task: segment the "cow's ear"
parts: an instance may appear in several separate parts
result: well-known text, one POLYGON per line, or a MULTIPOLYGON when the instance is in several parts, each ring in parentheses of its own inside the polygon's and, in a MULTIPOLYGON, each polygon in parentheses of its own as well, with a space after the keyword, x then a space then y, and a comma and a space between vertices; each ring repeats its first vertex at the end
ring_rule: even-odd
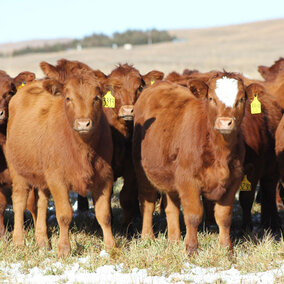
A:
POLYGON ((43 60, 40 64, 40 67, 45 75, 50 78, 53 79, 59 80, 60 78, 59 73, 56 67, 44 61, 43 60))
POLYGON ((99 80, 100 81, 104 83, 106 81, 107 77, 102 71, 98 70, 93 70, 92 72, 99 80))
POLYGON ((18 88, 24 86, 27 82, 31 82, 31 81, 35 80, 35 74, 31 72, 26 71, 19 73, 13 80, 14 85, 15 83, 16 88, 18 88))
POLYGON ((265 80, 267 79, 269 71, 269 68, 265 66, 258 66, 258 71, 265 80))
POLYGON ((259 97, 263 97, 261 96, 265 93, 265 89, 261 84, 255 83, 254 83, 250 84, 250 85, 246 87, 246 95, 248 100, 252 101, 255 96, 259 97))
POLYGON ((153 70, 144 75, 142 77, 144 81, 146 86, 149 86, 155 82, 158 81, 162 80, 164 77, 164 73, 156 70, 153 70))
POLYGON ((206 99, 207 98, 208 90, 208 85, 204 82, 201 80, 196 79, 192 79, 188 81, 187 85, 191 92, 198 98, 202 99, 206 99))
POLYGON ((55 96, 59 96, 63 94, 63 85, 59 82, 57 80, 51 79, 45 79, 43 83, 43 88, 51 94, 55 96))

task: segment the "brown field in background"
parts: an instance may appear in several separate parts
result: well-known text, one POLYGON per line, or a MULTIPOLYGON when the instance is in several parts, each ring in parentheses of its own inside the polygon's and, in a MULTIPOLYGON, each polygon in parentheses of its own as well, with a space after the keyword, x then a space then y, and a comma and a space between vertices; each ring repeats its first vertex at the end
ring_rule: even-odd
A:
POLYGON ((254 78, 260 78, 257 68, 258 65, 266 65, 270 66, 275 60, 284 55, 284 18, 279 20, 267 21, 231 26, 202 29, 175 30, 169 32, 179 37, 180 41, 152 45, 134 46, 132 50, 104 48, 98 48, 86 49, 79 51, 73 50, 55 53, 46 53, 4 58, 0 58, 0 69, 5 70, 9 75, 14 76, 20 72, 26 70, 35 72, 38 78, 44 76, 39 67, 39 63, 43 60, 53 64, 59 59, 64 58, 71 60, 78 60, 83 62, 95 69, 99 69, 108 74, 119 63, 129 63, 134 65, 143 74, 153 69, 158 69, 166 74, 174 70, 181 73, 185 68, 192 69, 197 69, 200 71, 208 71, 214 69, 225 69, 229 71, 241 72, 254 78))

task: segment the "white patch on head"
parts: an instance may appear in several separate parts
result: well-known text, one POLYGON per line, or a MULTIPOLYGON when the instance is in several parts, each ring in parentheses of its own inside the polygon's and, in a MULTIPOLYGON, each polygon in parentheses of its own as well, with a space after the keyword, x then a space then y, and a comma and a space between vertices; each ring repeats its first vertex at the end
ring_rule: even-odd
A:
POLYGON ((219 100, 223 102, 227 107, 233 107, 236 97, 238 93, 238 81, 235 79, 224 76, 216 81, 216 87, 215 92, 219 100))

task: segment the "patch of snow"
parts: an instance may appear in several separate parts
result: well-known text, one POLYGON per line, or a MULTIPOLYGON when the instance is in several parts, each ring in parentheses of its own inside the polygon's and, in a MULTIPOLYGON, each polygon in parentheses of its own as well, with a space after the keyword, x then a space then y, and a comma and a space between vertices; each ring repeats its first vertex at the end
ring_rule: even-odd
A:
POLYGON ((13 283, 59 283, 57 282, 72 283, 76 282, 85 283, 121 283, 125 284, 132 283, 136 284, 143 283, 155 284, 172 283, 183 283, 187 282, 194 283, 213 283, 220 280, 230 283, 273 283, 276 277, 284 275, 284 261, 280 269, 275 269, 263 272, 243 274, 233 267, 228 270, 223 270, 219 268, 202 268, 185 262, 183 270, 179 273, 172 274, 168 277, 160 276, 148 276, 147 270, 135 268, 129 273, 123 273, 123 263, 115 265, 105 265, 97 268, 95 272, 90 272, 80 267, 80 264, 89 263, 90 257, 80 258, 76 264, 65 266, 58 262, 54 263, 44 270, 37 267, 30 269, 28 275, 22 272, 23 263, 6 264, 4 261, 0 262, 0 271, 7 281, 13 283), (56 272, 58 268, 62 275, 48 275, 48 272, 52 271, 56 272))
POLYGON ((109 254, 104 250, 102 250, 99 255, 100 257, 104 258, 108 258, 109 256, 109 254))

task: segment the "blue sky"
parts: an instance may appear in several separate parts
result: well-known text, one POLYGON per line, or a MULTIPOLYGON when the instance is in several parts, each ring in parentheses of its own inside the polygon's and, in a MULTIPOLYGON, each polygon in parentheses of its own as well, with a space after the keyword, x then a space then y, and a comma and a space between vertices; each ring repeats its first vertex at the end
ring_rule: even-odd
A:
POLYGON ((163 0, 144 0, 140 1, 130 0, 119 0, 115 1, 111 0, 34 0, 0 0, 0 43, 21 41, 35 39, 50 39, 66 37, 75 38, 80 38, 93 33, 105 33, 109 35, 117 31, 123 32, 127 29, 140 29, 144 30, 153 28, 164 29, 199 28, 243 23, 271 19, 284 18, 284 0, 239 0, 235 1, 221 0, 173 0, 169 1, 163 0))

